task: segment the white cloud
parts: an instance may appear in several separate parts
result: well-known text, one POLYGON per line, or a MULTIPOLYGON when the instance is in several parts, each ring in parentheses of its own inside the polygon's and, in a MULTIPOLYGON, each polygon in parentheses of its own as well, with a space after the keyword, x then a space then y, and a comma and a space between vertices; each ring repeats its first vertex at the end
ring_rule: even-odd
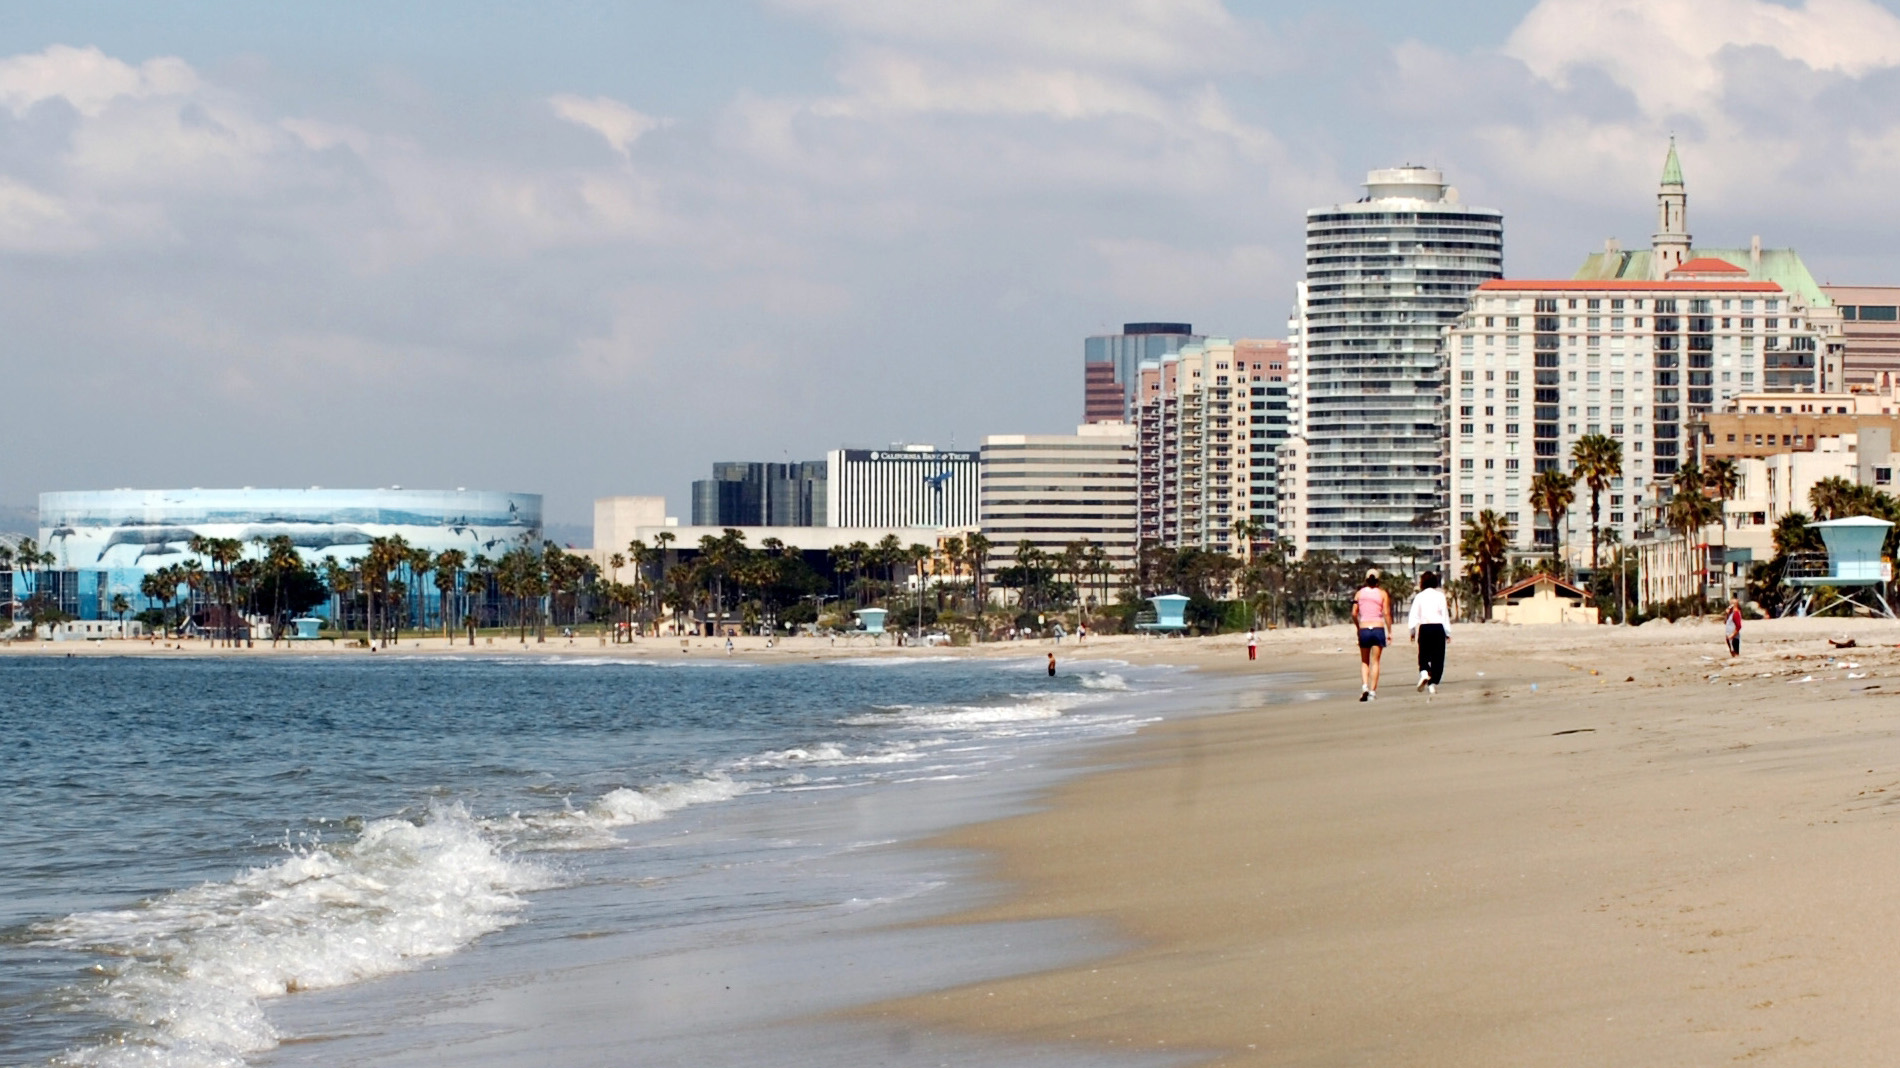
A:
POLYGON ((63 99, 83 115, 96 116, 115 100, 184 95, 197 87, 198 79, 187 63, 174 57, 159 57, 136 66, 108 56, 95 47, 79 48, 56 44, 39 53, 17 55, 0 60, 0 104, 18 116, 36 104, 53 98, 63 99))
POLYGON ((993 56, 1023 56, 1157 75, 1197 76, 1241 58, 1247 29, 1217 0, 960 0, 948 3, 917 3, 912 0, 774 0, 780 8, 822 18, 854 35, 912 45, 974 51, 993 56))
POLYGON ((1578 69, 1597 68, 1633 92, 1644 113, 1653 117, 1701 112, 1718 105, 1727 82, 1721 60, 1726 51, 1738 48, 1765 48, 1819 70, 1855 76, 1900 64, 1900 18, 1870 0, 1809 0, 1797 8, 1763 0, 1543 0, 1512 33, 1503 50, 1546 81, 1565 87, 1578 69))
POLYGON ((622 157, 628 157, 632 146, 641 136, 665 125, 663 120, 647 115, 622 102, 606 97, 586 98, 569 94, 560 94, 549 98, 550 105, 559 117, 595 131, 622 157))

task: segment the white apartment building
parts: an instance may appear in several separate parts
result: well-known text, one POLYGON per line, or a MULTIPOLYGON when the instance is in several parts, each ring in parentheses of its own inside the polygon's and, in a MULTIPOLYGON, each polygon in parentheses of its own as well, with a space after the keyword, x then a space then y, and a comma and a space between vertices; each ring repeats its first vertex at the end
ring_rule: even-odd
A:
POLYGON ((1297 398, 1293 408, 1299 470, 1281 478, 1299 481, 1297 502, 1281 532, 1302 552, 1329 549, 1349 559, 1364 557, 1391 564, 1395 543, 1421 545, 1434 555, 1442 552, 1445 500, 1442 330, 1465 310, 1469 296, 1480 283, 1502 275, 1503 221, 1498 211, 1465 206, 1437 170, 1410 165, 1368 173, 1364 199, 1307 211, 1306 270, 1291 328, 1291 372, 1297 398))
POLYGON ((1008 566, 1017 546, 1026 540, 1050 555, 1060 553, 1072 542, 1082 538, 1102 547, 1117 570, 1129 570, 1135 563, 1139 461, 1135 427, 1121 423, 1095 423, 1079 426, 1075 435, 992 435, 984 438, 981 448, 981 531, 992 544, 992 567, 1008 566))
MULTIPOLYGON (((1722 258, 1693 254, 1686 226, 1686 196, 1672 142, 1658 199, 1658 231, 1647 255, 1611 251, 1591 257, 1575 279, 1493 281, 1480 285, 1468 308, 1445 333, 1444 348, 1450 373, 1447 422, 1451 496, 1446 533, 1454 569, 1460 567, 1458 541, 1465 522, 1488 508, 1510 521, 1518 551, 1549 550, 1555 535, 1529 505, 1530 480, 1539 470, 1571 468, 1571 448, 1582 435, 1605 434, 1623 445, 1623 474, 1604 494, 1602 525, 1628 543, 1639 533, 1679 465, 1694 456, 1697 430, 1712 413, 1751 394, 1819 394, 1838 387, 1837 317, 1793 254, 1752 252, 1720 250, 1722 258)), ((1581 483, 1561 534, 1568 559, 1587 566, 1589 555, 1589 491, 1581 483)))
POLYGON ((1258 521, 1264 538, 1272 538, 1276 528, 1277 448, 1287 435, 1286 344, 1209 338, 1141 365, 1135 408, 1140 447, 1140 496, 1138 536, 1141 542, 1175 548, 1190 547, 1245 556, 1253 542, 1235 533, 1242 520, 1258 521))

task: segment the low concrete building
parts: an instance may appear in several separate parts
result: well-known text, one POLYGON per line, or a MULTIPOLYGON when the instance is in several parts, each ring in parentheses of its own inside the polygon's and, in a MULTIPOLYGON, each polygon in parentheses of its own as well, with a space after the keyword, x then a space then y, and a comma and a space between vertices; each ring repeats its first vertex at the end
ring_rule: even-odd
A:
POLYGON ((1499 621, 1513 625, 1599 624, 1599 610, 1591 604, 1589 594, 1581 588, 1547 574, 1539 574, 1498 591, 1493 600, 1494 614, 1499 621))

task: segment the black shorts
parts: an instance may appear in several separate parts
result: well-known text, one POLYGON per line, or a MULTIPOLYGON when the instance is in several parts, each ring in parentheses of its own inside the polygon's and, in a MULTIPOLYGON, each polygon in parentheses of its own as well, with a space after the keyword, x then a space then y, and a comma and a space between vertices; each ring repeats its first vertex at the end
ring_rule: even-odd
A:
POLYGON ((1387 645, 1386 630, 1382 627, 1375 627, 1367 628, 1363 627, 1358 629, 1359 646, 1363 649, 1376 647, 1383 648, 1387 645))

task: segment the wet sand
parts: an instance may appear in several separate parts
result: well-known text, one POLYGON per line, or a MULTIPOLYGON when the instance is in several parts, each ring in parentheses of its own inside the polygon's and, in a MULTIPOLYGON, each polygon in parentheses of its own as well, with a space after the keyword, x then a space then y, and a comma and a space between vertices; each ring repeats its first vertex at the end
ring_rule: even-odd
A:
POLYGON ((1009 894, 946 922, 1089 919, 1135 947, 1097 962, 881 1003, 858 1015, 1034 1042, 1072 1042, 1105 1050, 1192 1051, 1200 1062, 1231 1065, 1889 1064, 1900 1045, 1900 985, 1891 981, 1900 921, 1900 624, 1805 619, 1748 624, 1743 658, 1729 662, 1713 623, 1635 629, 1458 627, 1446 684, 1434 700, 1414 692, 1410 647, 1397 646, 1378 702, 1357 703, 1357 666, 1344 629, 1270 634, 1254 666, 1234 638, 1170 644, 1173 656, 1223 670, 1304 671, 1333 697, 1164 723, 1100 755, 1125 765, 1060 786, 1045 811, 955 831, 932 844, 980 851, 1009 894), (1835 660, 1825 638, 1846 633, 1861 644, 1835 660))

